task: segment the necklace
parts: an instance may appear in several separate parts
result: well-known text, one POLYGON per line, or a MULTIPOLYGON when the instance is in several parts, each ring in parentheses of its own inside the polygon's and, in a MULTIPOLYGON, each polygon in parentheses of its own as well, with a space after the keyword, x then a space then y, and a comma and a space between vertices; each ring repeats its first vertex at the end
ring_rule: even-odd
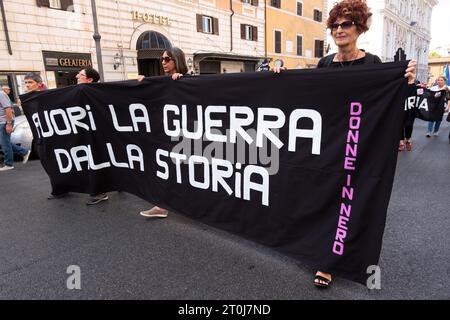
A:
MULTIPOLYGON (((357 58, 359 54, 359 50, 358 48, 354 57, 351 61, 347 66, 351 66, 357 58)), ((339 58, 339 62, 341 66, 341 67, 345 67, 346 66, 342 63, 342 59, 339 58)))

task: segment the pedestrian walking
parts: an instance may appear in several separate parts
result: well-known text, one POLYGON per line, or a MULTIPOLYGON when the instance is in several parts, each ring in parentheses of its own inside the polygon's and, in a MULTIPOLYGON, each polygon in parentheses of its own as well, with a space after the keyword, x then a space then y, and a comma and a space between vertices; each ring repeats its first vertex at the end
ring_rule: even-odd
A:
MULTIPOLYGON (((411 109, 407 109, 409 110, 405 110, 403 117, 403 124, 401 129, 399 146, 398 149, 399 152, 404 151, 412 151, 413 144, 412 143, 412 134, 414 125, 415 117, 416 119, 415 110, 411 109)), ((416 87, 419 88, 423 88, 423 84, 421 84, 417 79, 416 83, 416 87)))
MULTIPOLYGON (((439 76, 437 80, 437 84, 435 85, 430 88, 431 91, 438 91, 445 90, 446 92, 446 101, 444 107, 446 110, 447 108, 447 104, 449 96, 449 89, 447 85, 446 84, 447 78, 444 76, 439 76)), ((430 138, 432 134, 434 136, 438 136, 439 134, 439 130, 441 123, 441 121, 429 121, 428 124, 428 130, 425 137, 430 138)))

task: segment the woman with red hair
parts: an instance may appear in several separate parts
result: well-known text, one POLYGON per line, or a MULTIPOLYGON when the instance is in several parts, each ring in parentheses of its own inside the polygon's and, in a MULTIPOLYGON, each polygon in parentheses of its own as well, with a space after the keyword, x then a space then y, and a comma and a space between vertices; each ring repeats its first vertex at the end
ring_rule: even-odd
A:
MULTIPOLYGON (((329 14, 327 21, 327 28, 330 29, 331 35, 338 48, 338 52, 322 58, 317 65, 318 68, 343 68, 355 65, 364 65, 382 63, 379 57, 364 51, 357 47, 357 41, 360 35, 369 30, 372 15, 365 0, 344 0, 339 2, 335 3, 329 14)), ((327 288, 331 285, 332 275, 327 273, 323 271, 317 271, 314 281, 315 285, 320 288, 327 288)), ((408 84, 413 85, 416 77, 416 68, 417 62, 412 59, 405 70, 405 78, 408 78, 408 84)), ((275 73, 281 72, 281 68, 274 68, 275 73)))
MULTIPOLYGON (((338 48, 338 52, 327 56, 321 59, 318 64, 318 68, 331 67, 340 68, 355 65, 371 64, 382 63, 379 57, 359 49, 357 46, 358 37, 363 33, 369 30, 372 14, 365 1, 361 0, 344 0, 335 4, 331 10, 327 22, 327 26, 330 31, 333 39, 338 48)), ((314 283, 317 287, 326 288, 331 284, 332 275, 318 270, 315 276, 314 283)), ((416 61, 412 59, 405 71, 405 77, 408 78, 408 84, 414 84, 416 76, 416 61)))

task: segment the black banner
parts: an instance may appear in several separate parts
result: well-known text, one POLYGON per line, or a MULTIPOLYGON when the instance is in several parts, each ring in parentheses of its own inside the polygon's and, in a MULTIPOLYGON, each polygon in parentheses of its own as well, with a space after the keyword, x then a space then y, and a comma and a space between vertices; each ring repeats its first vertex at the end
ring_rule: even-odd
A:
POLYGON ((407 98, 405 102, 405 112, 410 113, 414 117, 416 117, 426 121, 442 121, 443 116, 445 107, 446 97, 446 90, 436 91, 432 91, 426 88, 417 87, 413 95, 407 98))
POLYGON ((403 77, 406 64, 402 62, 340 69, 297 70, 274 74, 270 72, 190 77, 174 81, 169 77, 153 77, 139 83, 135 81, 81 85, 21 96, 34 135, 38 140, 42 164, 49 175, 54 195, 70 191, 94 194, 117 190, 129 192, 160 206, 184 214, 208 224, 258 242, 308 264, 313 268, 365 284, 372 266, 378 264, 386 216, 396 164, 399 132, 402 124, 404 102, 408 94, 407 80, 403 77))

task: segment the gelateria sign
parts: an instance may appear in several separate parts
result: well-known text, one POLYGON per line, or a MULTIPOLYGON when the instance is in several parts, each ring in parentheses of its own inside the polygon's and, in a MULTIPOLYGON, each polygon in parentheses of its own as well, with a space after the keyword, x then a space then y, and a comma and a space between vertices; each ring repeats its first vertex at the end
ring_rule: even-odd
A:
POLYGON ((79 70, 85 68, 92 67, 91 54, 79 53, 56 52, 50 51, 43 51, 43 55, 45 67, 46 71, 69 70, 79 70))
POLYGON ((165 25, 170 25, 171 21, 168 17, 163 16, 149 13, 144 13, 137 11, 132 11, 132 19, 135 21, 142 21, 154 24, 165 25))

